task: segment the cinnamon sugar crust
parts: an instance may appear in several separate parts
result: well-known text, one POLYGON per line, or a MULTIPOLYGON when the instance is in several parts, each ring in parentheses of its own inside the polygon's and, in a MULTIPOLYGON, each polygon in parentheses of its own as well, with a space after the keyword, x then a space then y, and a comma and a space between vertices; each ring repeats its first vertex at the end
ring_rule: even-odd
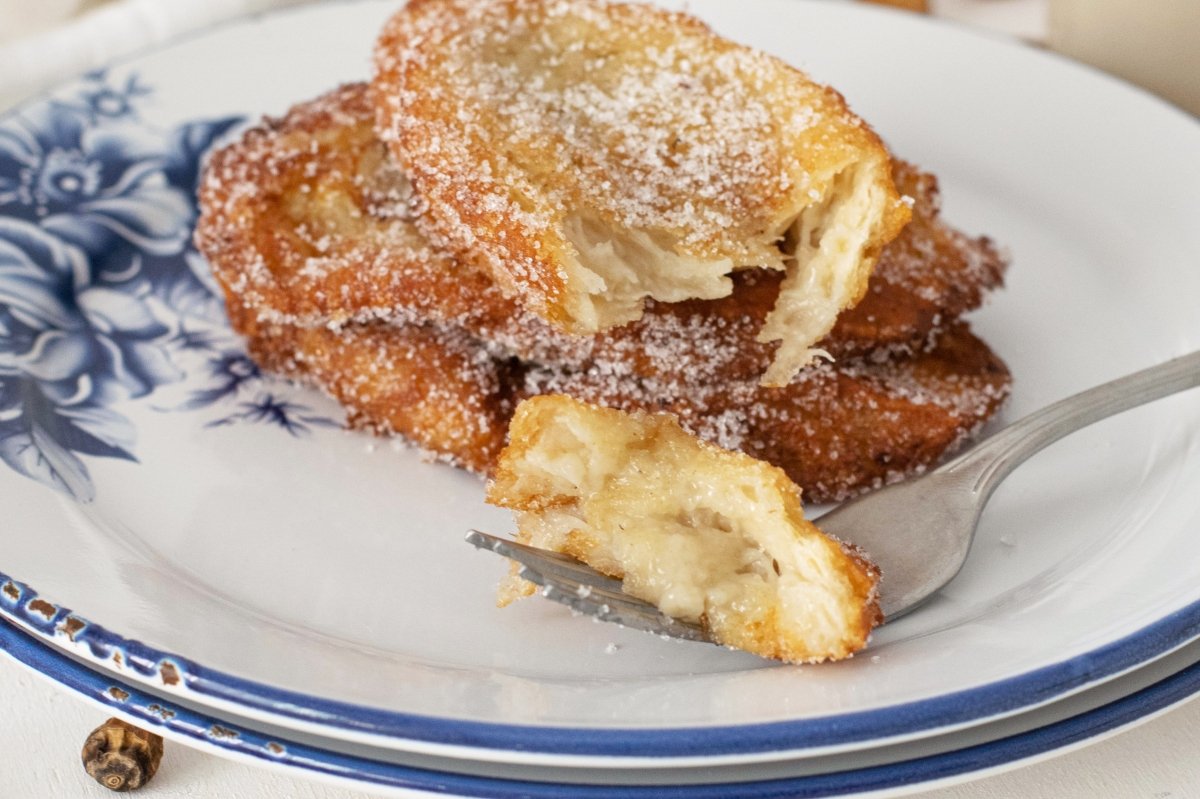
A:
POLYGON ((920 472, 971 438, 1003 406, 1012 381, 1002 361, 961 323, 951 327, 927 351, 883 360, 853 359, 806 370, 801 379, 783 388, 762 387, 754 377, 717 384, 683 372, 669 378, 643 379, 596 365, 583 370, 548 367, 490 356, 487 344, 466 336, 461 329, 423 325, 395 326, 372 323, 348 325, 338 331, 261 325, 250 338, 251 355, 266 369, 320 387, 348 408, 353 425, 382 434, 398 433, 444 461, 484 474, 494 467, 514 404, 523 398, 556 393, 624 411, 665 411, 675 414, 685 430, 721 447, 741 451, 781 467, 813 503, 837 501, 920 472))
MULTIPOLYGON (((266 121, 211 157, 202 186, 197 240, 230 300, 243 309, 234 326, 246 333, 260 323, 312 328, 376 321, 401 326, 424 322, 459 327, 489 344, 493 352, 563 368, 584 369, 597 366, 649 379, 687 371, 718 382, 758 377, 770 364, 773 346, 756 340, 777 298, 783 274, 767 269, 747 269, 732 276, 733 294, 722 299, 663 303, 649 301, 642 319, 586 338, 559 332, 503 294, 486 271, 448 256, 429 243, 413 223, 419 207, 406 180, 374 134, 369 89, 365 84, 350 84, 292 109, 284 118, 266 121)), ((936 178, 904 162, 895 161, 895 184, 913 200, 913 221, 884 249, 862 302, 842 314, 832 332, 819 346, 839 359, 919 350, 962 313, 980 305, 987 291, 1000 284, 1007 262, 987 239, 967 237, 941 221, 936 178)))
POLYGON ((785 388, 763 387, 753 377, 716 383, 687 372, 641 380, 597 365, 585 370, 530 369, 525 373, 521 396, 561 394, 625 411, 665 411, 676 415, 685 430, 724 448, 738 450, 781 467, 813 503, 839 501, 921 472, 969 440, 1002 406, 1011 391, 1011 376, 1005 364, 961 322, 951 326, 927 349, 902 357, 849 359, 810 367, 785 388))
POLYGON ((382 436, 398 435, 434 459, 477 473, 489 472, 504 445, 507 423, 512 411, 515 382, 506 363, 491 358, 483 347, 460 330, 418 325, 390 326, 359 324, 336 330, 278 325, 259 325, 246 341, 251 357, 265 370, 323 390, 346 408, 348 426, 382 436))
POLYGON ((953 321, 1001 281, 1005 263, 987 239, 970 239, 941 222, 934 178, 898 161, 897 182, 913 199, 914 222, 884 251, 865 300, 843 316, 823 345, 839 355, 837 363, 814 365, 783 389, 761 387, 758 378, 772 353, 756 336, 778 293, 779 273, 759 268, 737 273, 731 297, 669 304, 651 301, 642 320, 587 338, 560 333, 503 295, 485 270, 442 254, 415 228, 413 195, 372 129, 369 88, 347 85, 246 132, 241 140, 212 155, 203 182, 197 239, 225 292, 231 325, 249 338, 252 355, 267 369, 320 386, 347 407, 352 424, 386 434, 399 434, 436 456, 477 472, 488 472, 503 444, 505 426, 517 398, 561 392, 626 410, 670 410, 693 434, 781 465, 817 501, 836 500, 920 470, 957 445, 994 413, 1008 392, 1009 374, 988 349, 953 321))
POLYGON ((758 337, 776 345, 764 381, 781 385, 820 353, 815 344, 831 330, 838 313, 861 298, 880 250, 902 227, 910 214, 893 187, 888 153, 868 126, 849 111, 842 97, 776 58, 723 39, 693 17, 645 5, 583 0, 426 0, 403 7, 385 26, 376 47, 374 88, 379 132, 428 208, 416 222, 438 245, 488 269, 499 286, 529 310, 564 332, 590 334, 640 318, 646 297, 668 302, 729 296, 731 271, 747 267, 769 267, 787 274, 758 337))

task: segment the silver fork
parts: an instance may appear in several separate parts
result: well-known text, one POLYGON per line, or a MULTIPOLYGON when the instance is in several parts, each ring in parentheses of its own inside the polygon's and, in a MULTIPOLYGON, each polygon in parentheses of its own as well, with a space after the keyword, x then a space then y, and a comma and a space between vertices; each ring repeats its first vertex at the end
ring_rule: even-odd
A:
MULTIPOLYGON (((848 502, 818 518, 815 523, 824 532, 860 547, 881 571, 880 602, 885 621, 891 621, 913 610, 947 584, 960 570, 973 543, 978 520, 997 486, 1019 465, 1039 451, 1068 434, 1110 416, 1200 384, 1200 351, 1101 385, 1055 403, 1012 424, 926 475, 884 488, 848 502)), ((520 563, 520 576, 541 587, 541 594, 589 616, 670 637, 705 641, 709 640, 701 626, 666 617, 652 605, 622 592, 621 582, 568 557, 472 530, 466 541, 520 563)))

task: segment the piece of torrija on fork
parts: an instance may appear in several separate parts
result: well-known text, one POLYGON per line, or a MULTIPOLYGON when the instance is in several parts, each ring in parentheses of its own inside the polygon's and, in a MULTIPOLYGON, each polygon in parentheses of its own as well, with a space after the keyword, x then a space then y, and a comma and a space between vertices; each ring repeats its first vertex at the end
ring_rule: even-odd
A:
MULTIPOLYGON (((625 593, 652 603, 673 618, 702 625, 715 642, 794 664, 846 658, 863 647, 881 615, 876 600, 878 573, 856 550, 827 536, 804 518, 799 489, 780 469, 741 453, 725 450, 688 435, 669 414, 626 413, 552 395, 527 400, 519 406, 510 426, 510 440, 489 487, 488 501, 515 511, 520 542, 568 555, 622 581, 625 593)), ((501 605, 533 592, 534 587, 514 574, 501 586, 501 605)))

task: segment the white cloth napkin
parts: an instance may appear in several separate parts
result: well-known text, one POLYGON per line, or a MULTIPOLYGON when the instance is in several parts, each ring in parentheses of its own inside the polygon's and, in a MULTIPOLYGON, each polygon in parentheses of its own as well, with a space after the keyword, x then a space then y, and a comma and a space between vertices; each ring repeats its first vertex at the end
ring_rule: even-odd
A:
POLYGON ((3 37, 8 40, 0 44, 0 112, 57 84, 112 61, 173 38, 187 31, 200 29, 228 18, 313 0, 116 0, 88 10, 78 17, 67 18, 83 4, 77 0, 0 0, 0 21, 6 33, 42 28, 64 18, 66 22, 48 30, 19 38, 3 37))

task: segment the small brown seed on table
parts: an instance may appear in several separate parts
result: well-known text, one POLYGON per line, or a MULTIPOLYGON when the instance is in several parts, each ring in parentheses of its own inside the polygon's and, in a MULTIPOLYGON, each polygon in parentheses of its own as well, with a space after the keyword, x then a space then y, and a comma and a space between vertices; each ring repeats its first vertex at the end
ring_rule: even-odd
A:
POLYGON ((117 718, 111 718, 90 734, 82 750, 82 759, 86 772, 103 786, 118 792, 134 790, 146 784, 157 772, 163 753, 163 740, 161 736, 143 730, 117 718))

